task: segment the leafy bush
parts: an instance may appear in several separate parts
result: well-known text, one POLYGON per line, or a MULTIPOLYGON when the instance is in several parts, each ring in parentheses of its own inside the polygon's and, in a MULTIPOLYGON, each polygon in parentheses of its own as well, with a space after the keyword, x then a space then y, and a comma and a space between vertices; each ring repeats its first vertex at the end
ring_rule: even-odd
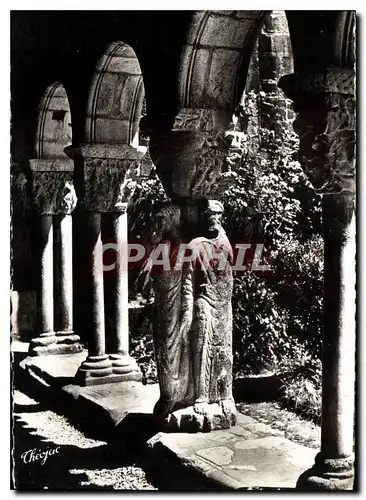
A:
MULTIPOLYGON (((315 386, 320 375, 320 360, 322 324, 322 302, 323 242, 321 236, 321 210, 320 197, 316 195, 297 160, 298 138, 287 128, 285 138, 263 127, 256 132, 262 138, 259 150, 257 139, 253 143, 245 137, 239 151, 234 151, 229 159, 232 170, 236 173, 236 182, 226 190, 224 201, 226 210, 224 224, 231 242, 252 243, 263 243, 267 250, 271 270, 265 273, 246 272, 235 277, 233 296, 233 328, 234 370, 237 374, 258 373, 264 370, 291 371, 291 366, 285 367, 290 360, 299 367, 304 361, 305 352, 314 362, 312 370, 297 371, 297 381, 303 377, 315 386)), ((256 96, 252 94, 247 98, 252 101, 256 96)))
MULTIPOLYGON (((160 201, 166 201, 167 197, 161 182, 156 173, 155 168, 152 168, 149 178, 142 178, 137 182, 132 200, 128 209, 129 227, 128 242, 142 243, 148 252, 150 243, 148 238, 150 231, 151 214, 155 204, 160 201)), ((134 268, 129 268, 129 295, 130 301, 139 298, 142 301, 151 299, 151 284, 140 277, 141 265, 134 268)))
POLYGON ((322 257, 323 245, 320 237, 315 237, 304 245, 294 239, 284 241, 283 247, 279 249, 271 260, 271 271, 261 274, 248 270, 234 278, 233 305, 233 339, 235 371, 239 374, 250 373, 259 373, 262 369, 278 370, 283 367, 282 359, 296 358, 299 346, 307 350, 309 354, 319 359, 321 347, 322 319, 322 257))
POLYGON ((278 367, 283 385, 283 391, 281 399, 282 406, 294 411, 311 420, 320 425, 321 417, 321 401, 322 379, 321 375, 322 367, 321 360, 317 357, 312 355, 305 346, 299 343, 296 350, 289 355, 283 357, 278 367))
POLYGON ((284 239, 282 245, 272 256, 272 265, 275 272, 266 274, 266 283, 276 294, 276 302, 279 307, 286 310, 289 316, 288 323, 288 330, 291 335, 303 343, 312 355, 320 356, 321 352, 323 320, 322 312, 323 308, 323 239, 317 234, 304 243, 296 239, 284 239))

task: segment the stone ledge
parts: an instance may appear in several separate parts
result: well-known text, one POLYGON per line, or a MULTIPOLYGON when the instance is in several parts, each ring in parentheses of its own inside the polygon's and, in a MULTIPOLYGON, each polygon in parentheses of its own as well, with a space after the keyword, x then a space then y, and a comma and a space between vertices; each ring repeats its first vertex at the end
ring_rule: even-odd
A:
MULTIPOLYGON (((93 386, 79 386, 74 383, 74 377, 80 365, 87 358, 87 351, 71 354, 26 357, 19 363, 19 372, 33 390, 41 392, 47 401, 59 403, 61 411, 74 422, 86 427, 88 432, 91 428, 94 435, 100 433, 100 438, 110 435, 128 415, 134 414, 145 415, 151 415, 154 405, 159 397, 159 391, 158 384, 147 385, 134 381, 116 382, 93 386)), ((15 347, 19 350, 19 344, 15 347)))
MULTIPOLYGON (((294 443, 284 438, 284 434, 248 416, 238 413, 237 425, 228 429, 204 433, 155 433, 151 420, 153 407, 159 396, 158 384, 145 386, 138 382, 125 382, 83 387, 74 384, 74 376, 78 368, 87 355, 85 351, 77 354, 28 357, 19 363, 19 369, 33 388, 40 386, 47 391, 46 404, 58 403, 61 411, 75 425, 88 435, 107 441, 111 440, 121 446, 128 441, 143 457, 150 474, 161 479, 163 490, 261 490, 294 489, 299 476, 313 465, 317 451, 294 443)), ((17 342, 13 347, 20 352, 22 343, 17 342)))
POLYGON ((275 431, 268 426, 260 423, 249 417, 239 414, 237 425, 229 429, 207 433, 192 434, 164 433, 160 432, 148 441, 147 445, 150 461, 155 469, 163 464, 168 468, 172 463, 172 471, 165 470, 165 474, 174 474, 178 476, 184 468, 186 473, 194 471, 196 476, 200 476, 202 485, 208 483, 213 488, 237 490, 242 489, 295 489, 298 478, 303 472, 313 464, 317 450, 308 448, 294 443, 284 438, 283 433, 275 431))

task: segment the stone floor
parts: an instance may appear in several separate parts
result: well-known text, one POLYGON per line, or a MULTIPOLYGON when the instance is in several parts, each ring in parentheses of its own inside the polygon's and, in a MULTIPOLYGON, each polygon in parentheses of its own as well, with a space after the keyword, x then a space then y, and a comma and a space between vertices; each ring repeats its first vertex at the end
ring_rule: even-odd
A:
POLYGON ((294 443, 285 438, 283 433, 257 421, 252 418, 238 413, 238 424, 230 429, 198 434, 164 433, 155 428, 152 422, 151 413, 159 392, 157 384, 145 386, 137 382, 128 382, 82 387, 72 384, 73 379, 78 367, 86 356, 86 352, 74 354, 32 357, 26 357, 19 363, 19 373, 33 385, 46 388, 58 402, 62 412, 69 418, 73 414, 74 420, 84 432, 89 432, 101 439, 128 439, 143 449, 153 474, 158 477, 160 472, 164 477, 165 487, 170 490, 179 489, 293 489, 300 474, 312 466, 317 450, 294 443), (178 486, 178 481, 185 477, 185 472, 193 473, 195 480, 178 486))
POLYGON ((280 431, 275 431, 268 426, 260 423, 249 417, 238 414, 238 422, 236 426, 226 430, 221 430, 205 434, 173 434, 159 433, 148 441, 148 445, 156 459, 152 463, 166 462, 168 457, 174 455, 183 467, 193 468, 212 482, 233 489, 255 489, 268 488, 275 489, 280 488, 293 489, 300 474, 312 466, 317 451, 294 443, 284 438, 280 431))

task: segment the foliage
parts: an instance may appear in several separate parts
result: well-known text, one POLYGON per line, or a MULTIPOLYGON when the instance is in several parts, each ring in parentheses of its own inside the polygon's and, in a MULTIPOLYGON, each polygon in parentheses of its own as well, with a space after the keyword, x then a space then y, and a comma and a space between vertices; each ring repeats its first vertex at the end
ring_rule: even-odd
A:
MULTIPOLYGON (((269 254, 270 271, 262 273, 247 271, 235 276, 233 299, 233 330, 234 370, 235 374, 258 373, 264 370, 273 370, 286 373, 285 393, 294 408, 308 411, 314 418, 319 410, 321 335, 322 331, 323 243, 321 236, 321 203, 297 160, 298 141, 293 132, 284 123, 282 136, 278 131, 264 128, 253 129, 252 123, 251 134, 255 135, 255 140, 245 137, 239 148, 231 153, 230 166, 236 176, 236 181, 225 193, 225 228, 232 242, 249 243, 263 243, 269 254), (293 370, 293 379, 289 374, 293 370)), ((252 93, 246 98, 251 102, 257 97, 252 93)))
POLYGON ((261 274, 248 270, 234 278, 233 304, 233 332, 234 370, 237 374, 258 373, 264 370, 279 370, 283 368, 283 359, 296 359, 303 348, 314 358, 319 359, 321 348, 322 316, 322 240, 318 235, 304 245, 295 239, 286 240, 270 262, 272 270, 261 274))
POLYGON ((280 248, 272 256, 271 264, 274 270, 266 275, 266 284, 276 295, 276 305, 288 312, 288 318, 287 329, 290 335, 299 340, 309 351, 313 356, 321 356, 321 345, 323 321, 322 313, 323 301, 323 241, 321 236, 317 235, 302 243, 297 239, 284 239, 280 248))
POLYGON ((283 385, 283 393, 281 398, 281 402, 283 406, 300 414, 316 423, 320 424, 321 414, 321 394, 322 384, 321 371, 322 367, 320 359, 311 355, 304 345, 299 344, 297 350, 289 356, 284 356, 281 361, 278 368, 281 373, 281 378, 283 385))
POLYGON ((157 382, 157 371, 154 354, 152 331, 152 304, 147 304, 142 307, 138 304, 137 307, 130 307, 129 313, 130 333, 130 353, 136 360, 142 372, 142 381, 144 384, 155 383, 157 382))
MULTIPOLYGON (((142 243, 148 252, 150 243, 148 239, 151 218, 151 214, 155 204, 158 202, 167 200, 167 196, 154 168, 150 172, 149 178, 143 178, 139 179, 136 185, 132 201, 129 207, 129 230, 128 241, 135 243, 142 243)), ((129 269, 129 296, 130 300, 138 298, 145 300, 151 298, 151 283, 146 283, 140 274, 141 266, 129 269)))
POLYGON ((142 178, 137 181, 132 201, 129 208, 130 236, 134 241, 143 239, 144 235, 148 232, 150 220, 150 216, 152 208, 156 202, 167 200, 167 196, 154 168, 150 172, 149 178, 142 178))

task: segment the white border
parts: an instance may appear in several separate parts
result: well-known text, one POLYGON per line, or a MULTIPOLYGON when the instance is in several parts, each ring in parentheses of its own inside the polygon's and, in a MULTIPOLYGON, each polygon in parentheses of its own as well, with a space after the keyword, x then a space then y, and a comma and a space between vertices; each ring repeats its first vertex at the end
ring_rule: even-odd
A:
MULTIPOLYGON (((3 71, 0 79, 1 117, 1 136, 0 200, 1 204, 0 217, 0 232, 1 236, 0 257, 1 266, 0 283, 1 354, 0 369, 0 378, 4 392, 1 399, 2 407, 0 428, 3 434, 1 442, 1 452, 0 481, 2 498, 7 498, 15 492, 9 492, 10 478, 10 446, 9 431, 10 415, 9 392, 10 382, 9 359, 9 283, 10 255, 9 220, 10 210, 9 181, 10 145, 9 123, 10 115, 10 10, 61 10, 86 10, 223 10, 234 9, 241 10, 250 9, 250 5, 236 0, 231 2, 199 0, 186 0, 172 3, 165 0, 154 0, 153 5, 147 0, 128 2, 119 0, 87 1, 69 1, 53 4, 48 0, 34 0, 30 2, 26 0, 3 1, 0 9, 1 61, 3 71)), ((365 249, 366 228, 364 228, 366 200, 365 185, 363 178, 366 174, 360 171, 364 169, 362 147, 366 143, 364 120, 364 101, 359 87, 358 124, 360 128, 358 135, 358 214, 359 246, 358 277, 360 281, 358 289, 358 334, 362 338, 366 334, 362 312, 366 311, 366 302, 364 288, 363 256, 365 249)), ((351 1, 329 0, 320 2, 312 0, 304 2, 296 0, 279 1, 255 0, 255 9, 268 10, 356 10, 359 17, 358 29, 359 29, 357 50, 360 54, 357 69, 359 86, 363 80, 366 63, 363 48, 363 33, 364 23, 362 18, 364 3, 360 1, 351 1)), ((362 438, 362 419, 364 414, 366 395, 365 391, 366 383, 362 383, 361 367, 365 358, 366 339, 360 338, 358 346, 362 353, 358 353, 359 371, 359 380, 358 384, 360 404, 358 410, 359 434, 362 438)), ((366 477, 366 460, 362 461, 363 439, 359 441, 359 457, 361 454, 361 463, 359 468, 360 486, 364 485, 361 477, 366 477)), ((189 498, 201 498, 200 493, 189 493, 189 498)), ((247 496, 251 492, 242 492, 247 496)), ((79 493, 68 493, 73 496, 79 493)), ((129 495, 128 491, 123 494, 129 495)))

